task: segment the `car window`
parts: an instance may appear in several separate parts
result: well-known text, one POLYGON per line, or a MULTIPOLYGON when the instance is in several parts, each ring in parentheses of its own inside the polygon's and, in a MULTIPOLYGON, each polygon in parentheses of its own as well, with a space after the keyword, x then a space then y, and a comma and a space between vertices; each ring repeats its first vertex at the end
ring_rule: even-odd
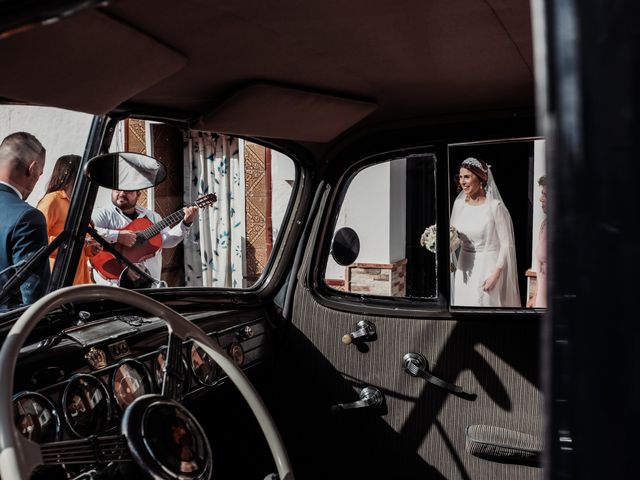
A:
POLYGON ((452 279, 451 305, 462 307, 546 307, 546 206, 545 143, 542 139, 519 140, 451 145, 449 149, 449 168, 453 175, 450 202, 451 219, 456 245, 452 249, 452 261, 456 266, 452 279))
MULTIPOLYGON (((116 257, 104 258, 109 252, 88 235, 73 280, 74 284, 103 282, 129 287, 190 287, 249 288, 258 281, 266 269, 285 222, 285 217, 296 180, 296 166, 289 157, 269 148, 234 137, 204 132, 185 132, 167 124, 135 120, 119 122, 110 148, 112 152, 137 152, 156 157, 167 167, 167 179, 157 186, 140 192, 135 201, 140 211, 149 212, 150 224, 137 223, 130 230, 137 232, 153 227, 199 199, 216 197, 216 202, 199 202, 189 226, 180 217, 159 235, 162 245, 149 249, 138 242, 137 248, 146 250, 127 257, 134 266, 126 271, 126 281, 121 283, 122 270, 104 270, 116 257), (136 267, 154 280, 149 284, 136 277, 136 267)), ((2 199, 3 226, 5 233, 0 269, 3 286, 30 259, 41 258, 36 267, 30 266, 26 276, 1 291, 0 311, 6 311, 34 301, 45 294, 56 254, 34 257, 63 231, 75 181, 92 122, 92 115, 59 109, 28 106, 1 106, 0 111, 0 130, 3 139, 11 134, 25 132, 44 149, 44 165, 37 159, 32 175, 28 178, 30 192, 23 191, 26 203, 19 199, 17 189, 0 184, 6 197, 2 199), (18 240, 7 233, 15 231, 16 221, 21 233, 18 240), (19 244, 12 255, 7 245, 19 244), (20 213, 20 220, 14 219, 14 212, 20 213)), ((121 231, 136 219, 133 215, 127 222, 110 225, 104 223, 105 219, 118 217, 106 211, 112 205, 112 191, 101 187, 91 216, 98 230, 104 234, 108 244, 119 250, 125 248, 118 240, 121 231)))
POLYGON ((435 298, 438 291, 436 268, 436 204, 439 199, 450 207, 450 228, 448 249, 452 307, 505 308, 546 307, 546 183, 544 153, 545 143, 541 138, 508 141, 456 144, 448 147, 448 165, 441 166, 451 174, 449 198, 437 199, 435 193, 435 157, 431 155, 414 155, 404 158, 396 158, 360 169, 347 183, 336 219, 331 250, 326 253, 325 283, 329 288, 365 297, 373 296, 435 298))
MULTIPOLYGON (((398 297, 433 297, 437 296, 436 259, 434 251, 430 251, 419 243, 425 227, 435 224, 436 214, 435 175, 435 156, 428 154, 396 158, 361 169, 351 179, 346 189, 335 224, 334 232, 340 238, 338 232, 353 231, 360 246, 348 263, 340 258, 341 245, 335 241, 330 252, 326 252, 327 264, 324 276, 325 284, 330 288, 364 296, 368 295, 398 297)), ((353 234, 350 241, 353 246, 353 234)))
MULTIPOLYGON (((122 207, 124 196, 103 188, 99 191, 92 217, 97 230, 111 243, 127 252, 134 251, 123 243, 124 231, 144 231, 175 214, 182 215, 183 207, 193 205, 198 200, 216 198, 199 205, 188 227, 185 221, 172 222, 155 240, 158 244, 146 251, 137 243, 139 253, 131 254, 131 260, 157 280, 153 287, 199 286, 243 289, 253 286, 264 272, 281 231, 296 179, 296 168, 292 159, 277 151, 233 136, 204 132, 185 132, 170 125, 131 119, 119 124, 110 150, 144 153, 157 159, 167 167, 167 177, 160 185, 137 193, 129 198, 136 206, 136 215, 128 216, 122 207)), ((103 258, 112 254, 103 251, 95 258, 87 258, 93 281, 100 283, 119 283, 122 267, 109 271, 103 258)))

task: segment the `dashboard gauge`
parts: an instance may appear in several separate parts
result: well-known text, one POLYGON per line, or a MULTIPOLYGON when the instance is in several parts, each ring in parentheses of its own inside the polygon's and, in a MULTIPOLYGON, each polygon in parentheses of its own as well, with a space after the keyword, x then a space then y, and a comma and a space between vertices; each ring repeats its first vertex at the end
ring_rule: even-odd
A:
POLYGON ((62 404, 65 419, 71 431, 79 437, 86 437, 101 433, 108 427, 111 416, 111 405, 106 387, 96 378, 90 375, 75 375, 69 382, 63 393, 62 404))
MULTIPOLYGON (((154 362, 154 377, 159 390, 163 389, 162 388, 164 373, 163 368, 164 370, 166 350, 165 348, 156 355, 154 362)), ((184 381, 180 382, 182 392, 185 393, 188 388, 188 383, 187 366, 181 358, 181 374, 184 381)))
POLYGON ((60 435, 60 421, 53 405, 47 398, 40 394, 33 392, 25 392, 15 396, 13 401, 14 421, 17 429, 24 437, 37 443, 41 443, 52 442, 58 440, 60 435))
POLYGON ((191 348, 191 368, 197 380, 201 383, 207 386, 213 385, 219 377, 219 367, 205 351, 194 343, 191 348))
POLYGON ((242 347, 239 343, 234 342, 229 345, 228 350, 229 355, 238 366, 242 366, 244 364, 245 356, 242 347))
POLYGON ((112 390, 116 402, 123 410, 139 397, 146 394, 151 393, 151 384, 149 375, 146 369, 140 362, 133 360, 125 360, 118 365, 112 377, 112 390))
POLYGON ((164 468, 169 472, 171 478, 209 478, 207 472, 210 467, 211 450, 204 432, 192 415, 182 408, 177 408, 172 405, 159 403, 148 407, 143 418, 142 433, 151 454, 157 459, 161 460, 164 468))

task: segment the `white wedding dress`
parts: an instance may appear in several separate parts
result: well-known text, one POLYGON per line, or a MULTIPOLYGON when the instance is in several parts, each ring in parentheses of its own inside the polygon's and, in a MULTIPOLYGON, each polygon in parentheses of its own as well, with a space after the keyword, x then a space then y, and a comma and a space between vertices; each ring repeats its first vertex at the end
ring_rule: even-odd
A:
POLYGON ((513 229, 511 219, 508 211, 502 202, 488 195, 485 202, 480 205, 468 205, 463 194, 455 201, 450 223, 458 230, 460 243, 451 247, 456 250, 451 254, 458 257, 453 261, 456 266, 452 284, 452 305, 462 306, 509 307, 520 307, 513 229), (502 272, 494 288, 486 293, 483 288, 484 282, 498 267, 502 267, 502 272))

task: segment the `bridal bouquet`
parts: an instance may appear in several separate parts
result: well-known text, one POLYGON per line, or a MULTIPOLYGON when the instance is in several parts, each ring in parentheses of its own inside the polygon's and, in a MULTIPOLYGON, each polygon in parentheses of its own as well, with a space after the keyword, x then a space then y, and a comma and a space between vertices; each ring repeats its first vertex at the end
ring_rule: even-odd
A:
MULTIPOLYGON (((425 247, 429 252, 436 253, 437 238, 436 240, 437 232, 436 225, 431 225, 425 229, 421 237, 420 242, 421 246, 425 247)), ((450 233, 450 245, 452 250, 455 250, 459 244, 459 232, 451 225, 449 229, 450 233)))

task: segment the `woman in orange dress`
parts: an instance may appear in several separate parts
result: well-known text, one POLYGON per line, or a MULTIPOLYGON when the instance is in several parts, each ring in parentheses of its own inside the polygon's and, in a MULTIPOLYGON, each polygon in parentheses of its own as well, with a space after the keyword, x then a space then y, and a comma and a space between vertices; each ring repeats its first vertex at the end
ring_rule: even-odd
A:
MULTIPOLYGON (((53 241, 63 230, 70 206, 70 198, 82 157, 76 155, 64 155, 57 159, 45 194, 36 207, 46 216, 49 242, 53 241)), ((87 253, 96 253, 93 244, 85 247, 80 257, 78 267, 73 283, 75 285, 93 283, 87 261, 87 253)), ((57 251, 55 251, 49 256, 52 269, 57 251)))

